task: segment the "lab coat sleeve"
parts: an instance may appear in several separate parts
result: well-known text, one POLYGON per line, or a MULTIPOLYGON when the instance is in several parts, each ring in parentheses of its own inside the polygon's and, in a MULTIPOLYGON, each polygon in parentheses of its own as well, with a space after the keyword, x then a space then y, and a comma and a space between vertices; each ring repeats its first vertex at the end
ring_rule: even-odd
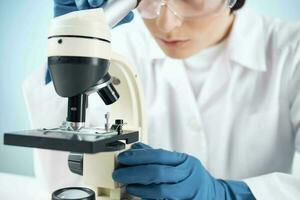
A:
MULTIPOLYGON (((66 100, 57 95, 53 87, 53 83, 45 84, 46 66, 45 66, 32 73, 23 83, 23 92, 31 126, 32 129, 45 128, 52 128, 57 127, 65 120, 66 106, 66 100)), ((64 152, 46 150, 34 149, 34 169, 36 178, 39 183, 42 191, 38 191, 40 199, 51 199, 49 195, 56 189, 68 186, 75 186, 80 185, 82 177, 72 174, 68 168, 68 153, 64 152)))
MULTIPOLYGON (((295 133, 296 133, 295 138, 295 148, 297 153, 300 154, 300 42, 299 42, 295 51, 295 58, 293 62, 294 68, 291 74, 292 79, 291 80, 291 88, 290 92, 291 104, 291 113, 292 121, 295 133)), ((300 165, 299 168, 300 170, 300 165)))
MULTIPOLYGON (((296 200, 300 199, 300 177, 294 173, 291 174, 277 173, 268 174, 244 180, 248 185, 255 197, 259 200, 281 200, 283 199, 296 200)), ((288 67, 286 78, 284 78, 287 87, 285 87, 288 95, 291 121, 293 128, 294 137, 295 141, 295 153, 300 153, 300 43, 292 45, 289 49, 290 54, 289 59, 287 59, 285 67, 288 67)), ((295 166, 296 169, 300 169, 300 166, 295 166)))

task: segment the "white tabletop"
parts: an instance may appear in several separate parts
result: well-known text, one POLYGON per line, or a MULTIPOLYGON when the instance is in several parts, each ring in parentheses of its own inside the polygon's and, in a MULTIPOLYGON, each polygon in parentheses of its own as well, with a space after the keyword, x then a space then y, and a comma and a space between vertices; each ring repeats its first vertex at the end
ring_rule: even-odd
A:
POLYGON ((41 188, 38 183, 34 177, 29 177, 10 174, 2 173, 0 173, 0 199, 19 200, 32 200, 37 199, 42 191, 41 188))

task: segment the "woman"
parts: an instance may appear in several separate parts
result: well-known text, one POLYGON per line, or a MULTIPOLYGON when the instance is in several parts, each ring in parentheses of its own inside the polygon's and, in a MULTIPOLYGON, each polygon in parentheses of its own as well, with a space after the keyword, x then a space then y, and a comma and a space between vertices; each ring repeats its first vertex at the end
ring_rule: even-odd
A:
MULTIPOLYGON (((126 185, 127 192, 144 199, 297 199, 300 195, 300 179, 290 173, 295 150, 300 150, 299 116, 300 97, 297 90, 300 79, 300 46, 299 25, 262 17, 245 10, 235 11, 243 6, 244 0, 231 1, 223 0, 196 0, 192 1, 178 0, 143 0, 139 8, 139 12, 144 22, 144 26, 138 17, 127 25, 123 25, 115 30, 113 42, 117 50, 132 62, 137 68, 144 88, 147 106, 149 146, 138 144, 118 157, 119 162, 127 167, 116 170, 112 176, 115 180, 126 185)), ((44 80, 47 69, 43 68, 28 78, 24 85, 26 100, 34 127, 49 127, 58 126, 63 120, 66 104, 62 99, 56 96, 50 80, 44 80), (42 117, 41 112, 52 114, 48 117, 42 117)), ((54 187, 78 182, 77 177, 68 177, 65 182, 53 175, 67 174, 66 163, 60 163, 62 169, 52 170, 53 162, 66 162, 67 154, 40 151, 39 153, 47 180, 54 187)), ((56 16, 80 9, 86 9, 103 6, 103 0, 55 0, 56 16)), ((104 112, 103 106, 96 103, 90 103, 90 124, 99 125, 99 120, 94 113, 104 112)), ((126 23, 132 19, 132 13, 125 19, 126 23)))

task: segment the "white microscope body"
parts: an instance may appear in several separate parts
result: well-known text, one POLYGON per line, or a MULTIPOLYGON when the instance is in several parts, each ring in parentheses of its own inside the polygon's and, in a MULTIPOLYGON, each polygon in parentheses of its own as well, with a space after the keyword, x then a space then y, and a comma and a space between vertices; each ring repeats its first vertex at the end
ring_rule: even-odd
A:
MULTIPOLYGON (((145 117, 143 105, 143 94, 138 75, 132 65, 119 55, 112 52, 110 43, 105 41, 110 41, 110 27, 115 23, 107 21, 107 16, 103 9, 97 9, 74 12, 55 19, 52 21, 49 37, 49 46, 48 57, 57 56, 67 56, 72 57, 74 56, 99 58, 101 59, 110 60, 109 73, 111 75, 113 84, 120 95, 120 99, 111 105, 110 119, 124 119, 126 125, 126 129, 131 130, 135 130, 139 132, 139 140, 145 142, 146 140, 146 134, 145 117)), ((121 190, 119 185, 112 180, 112 173, 117 166, 116 159, 118 152, 102 152, 95 154, 84 154, 83 161, 83 178, 86 185, 95 191, 97 200, 108 199, 121 199, 121 190)), ((87 92, 88 94, 94 92, 97 85, 87 92)))
POLYGON ((110 0, 103 8, 73 12, 52 20, 48 41, 48 67, 57 95, 68 99, 67 116, 66 121, 62 122, 62 126, 50 129, 41 129, 4 133, 4 144, 9 145, 65 151, 71 152, 68 161, 69 167, 72 172, 83 176, 84 182, 90 188, 65 188, 55 191, 52 195, 52 200, 102 200, 107 199, 112 200, 129 199, 133 198, 122 194, 120 186, 112 180, 112 173, 117 166, 116 157, 119 152, 125 150, 131 144, 138 141, 147 142, 146 134, 145 117, 143 103, 143 95, 138 75, 133 67, 122 57, 112 52, 110 43, 111 39, 110 30, 139 4, 140 0, 110 0), (88 106, 88 96, 96 91, 107 106, 111 105, 110 119, 106 116, 107 121, 103 128, 85 126, 86 110, 88 106))

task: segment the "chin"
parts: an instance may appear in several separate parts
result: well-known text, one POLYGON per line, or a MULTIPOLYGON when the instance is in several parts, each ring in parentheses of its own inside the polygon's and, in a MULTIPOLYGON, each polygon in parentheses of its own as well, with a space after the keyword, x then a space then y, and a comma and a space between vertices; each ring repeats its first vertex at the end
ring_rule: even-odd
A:
POLYGON ((162 49, 167 56, 171 58, 178 59, 185 59, 190 57, 194 55, 195 53, 185 51, 177 50, 170 50, 162 49))
POLYGON ((174 59, 185 59, 190 57, 194 55, 198 52, 200 51, 200 50, 193 48, 187 48, 189 47, 181 48, 169 48, 164 46, 159 43, 158 43, 160 47, 167 56, 174 59))

